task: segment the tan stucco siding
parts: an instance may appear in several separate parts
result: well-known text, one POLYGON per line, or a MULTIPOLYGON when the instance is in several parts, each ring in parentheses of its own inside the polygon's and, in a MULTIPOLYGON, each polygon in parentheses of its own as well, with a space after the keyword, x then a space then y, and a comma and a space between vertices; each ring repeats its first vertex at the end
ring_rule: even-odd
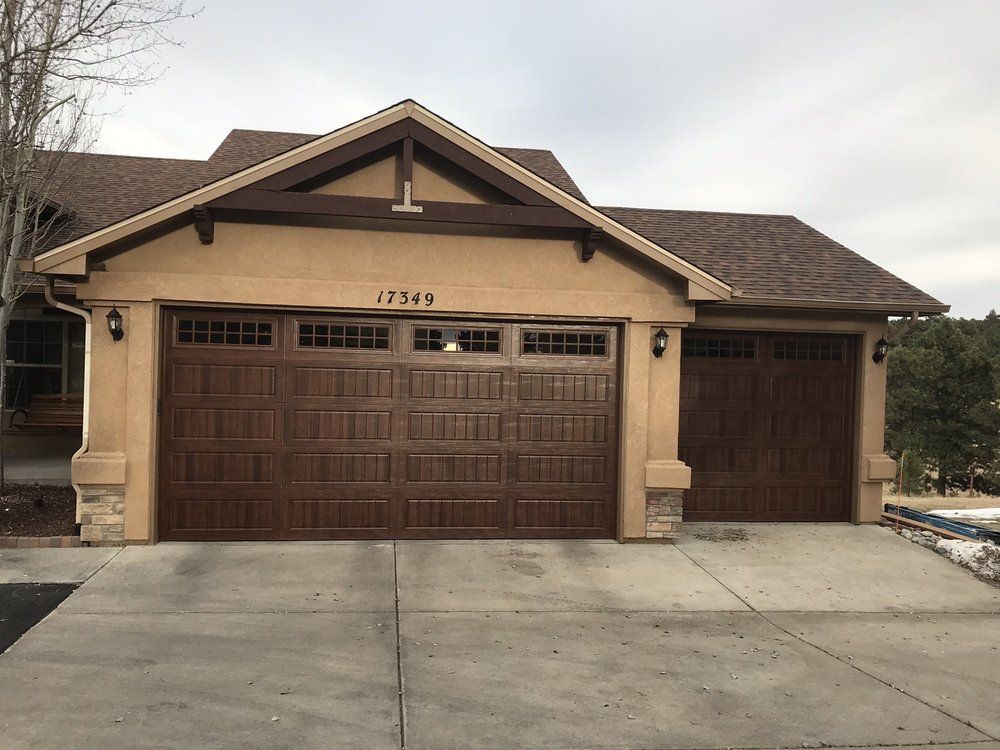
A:
POLYGON ((313 189, 309 192, 322 194, 379 198, 396 198, 398 159, 390 157, 366 165, 313 189))
MULTIPOLYGON (((481 204, 510 201, 503 193, 460 169, 437 159, 417 158, 413 161, 412 186, 412 197, 414 202, 425 201, 437 201, 481 204)), ((321 194, 400 199, 401 159, 396 156, 391 156, 358 168, 310 191, 321 194)))
POLYGON ((434 305, 419 312, 568 315, 686 321, 693 317, 693 307, 684 301, 682 283, 648 264, 612 249, 600 252, 588 263, 580 262, 580 240, 435 233, 418 234, 384 230, 219 224, 214 245, 200 246, 192 228, 181 228, 103 262, 106 271, 93 272, 77 293, 83 300, 158 300, 399 310, 399 305, 377 304, 378 292, 385 289, 432 291, 434 305))

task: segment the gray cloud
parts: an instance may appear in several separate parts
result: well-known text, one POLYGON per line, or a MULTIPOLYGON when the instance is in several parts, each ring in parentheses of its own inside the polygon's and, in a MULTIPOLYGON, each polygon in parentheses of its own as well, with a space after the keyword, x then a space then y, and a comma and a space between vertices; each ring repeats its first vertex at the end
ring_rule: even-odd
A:
POLYGON ((103 126, 100 151, 204 158, 233 126, 323 133, 410 96, 491 144, 552 148, 595 203, 660 207, 791 213, 954 306, 954 314, 980 316, 1000 303, 1000 50, 1000 3, 989 0, 866 2, 591 2, 306 2, 302 0, 209 0, 203 14, 175 29, 186 46, 162 52, 167 73, 159 83, 109 104, 123 109, 103 126))

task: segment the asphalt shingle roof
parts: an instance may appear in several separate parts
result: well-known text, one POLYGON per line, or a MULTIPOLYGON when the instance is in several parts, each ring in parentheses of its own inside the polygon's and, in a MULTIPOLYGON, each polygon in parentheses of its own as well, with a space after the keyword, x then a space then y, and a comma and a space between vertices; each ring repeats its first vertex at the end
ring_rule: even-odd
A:
POLYGON ((596 207, 603 213, 665 249, 677 255, 740 291, 742 296, 766 299, 822 301, 842 303, 885 304, 887 308, 917 309, 942 306, 939 301, 792 216, 788 215, 751 214, 612 207, 596 207))

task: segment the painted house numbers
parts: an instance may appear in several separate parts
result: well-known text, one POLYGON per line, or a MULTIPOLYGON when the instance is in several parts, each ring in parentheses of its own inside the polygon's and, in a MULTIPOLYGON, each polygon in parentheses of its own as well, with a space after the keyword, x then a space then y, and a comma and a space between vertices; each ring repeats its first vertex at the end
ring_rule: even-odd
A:
POLYGON ((404 306, 408 305, 415 306, 432 306, 434 302, 434 293, 429 291, 387 290, 380 290, 377 297, 376 303, 381 305, 404 306))

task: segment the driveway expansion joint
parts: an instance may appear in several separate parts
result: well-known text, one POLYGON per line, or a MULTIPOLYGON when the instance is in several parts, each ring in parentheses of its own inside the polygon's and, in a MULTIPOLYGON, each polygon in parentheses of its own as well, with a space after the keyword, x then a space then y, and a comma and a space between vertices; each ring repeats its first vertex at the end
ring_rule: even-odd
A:
POLYGON ((398 571, 397 548, 396 542, 393 540, 393 568, 395 612, 396 648, 396 663, 398 694, 399 716, 399 737, 401 750, 405 750, 406 745, 405 728, 405 714, 404 691, 401 648, 400 604, 398 571))
MULTIPOLYGON (((958 717, 867 671, 851 661, 846 660, 776 623, 714 575, 699 562, 686 553, 683 549, 678 548, 680 552, 692 562, 748 606, 760 618, 771 626, 804 644, 811 647, 866 676, 912 699, 933 710, 982 734, 985 739, 978 742, 1000 741, 1000 737, 994 736, 976 726, 970 721, 958 717)), ((839 614, 835 612, 801 612, 801 614, 839 614)), ((876 614, 917 614, 906 612, 881 612, 876 614)), ((934 745, 958 744, 941 740, 934 745)), ((869 747, 891 747, 886 745, 873 745, 869 747)), ((868 746, 848 746, 841 747, 868 747, 868 746)), ((824 747, 837 747, 830 745, 824 745, 824 747)), ((907 746, 905 743, 897 746, 907 746)), ((908 746, 914 746, 910 742, 908 746)))

